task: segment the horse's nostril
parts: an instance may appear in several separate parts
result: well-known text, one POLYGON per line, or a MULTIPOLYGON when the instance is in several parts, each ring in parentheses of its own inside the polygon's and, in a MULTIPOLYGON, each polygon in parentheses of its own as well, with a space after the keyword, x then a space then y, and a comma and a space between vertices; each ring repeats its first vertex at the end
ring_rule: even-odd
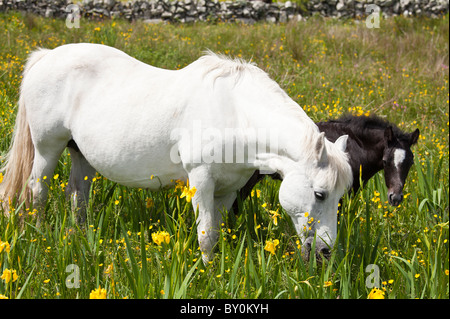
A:
POLYGON ((329 259, 331 255, 331 251, 328 247, 324 247, 316 251, 316 255, 318 260, 322 260, 323 258, 328 259, 329 259))
POLYGON ((391 203, 393 203, 395 199, 395 194, 394 193, 390 193, 389 195, 389 199, 391 203))
POLYGON ((390 193, 389 196, 389 203, 394 206, 398 206, 402 201, 403 199, 403 195, 402 193, 398 194, 394 193, 390 193))
POLYGON ((304 246, 308 252, 311 251, 311 243, 310 242, 306 242, 304 245, 304 246))
POLYGON ((320 249, 320 253, 325 256, 330 255, 330 249, 327 247, 323 247, 325 248, 320 249))

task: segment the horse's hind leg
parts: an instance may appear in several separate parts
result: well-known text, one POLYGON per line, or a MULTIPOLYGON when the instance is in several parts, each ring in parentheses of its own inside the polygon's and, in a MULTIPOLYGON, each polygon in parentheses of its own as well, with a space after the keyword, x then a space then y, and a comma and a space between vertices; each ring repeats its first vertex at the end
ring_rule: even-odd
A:
POLYGON ((33 198, 33 208, 37 210, 38 225, 43 215, 48 193, 48 185, 50 182, 59 159, 64 148, 64 146, 58 147, 55 146, 51 147, 35 147, 34 160, 29 182, 29 189, 31 190, 33 198))
POLYGON ((76 213, 78 224, 84 224, 86 217, 86 210, 89 199, 89 195, 91 183, 96 171, 87 161, 76 145, 71 145, 69 142, 69 147, 72 163, 71 171, 69 179, 68 189, 73 209, 76 213))

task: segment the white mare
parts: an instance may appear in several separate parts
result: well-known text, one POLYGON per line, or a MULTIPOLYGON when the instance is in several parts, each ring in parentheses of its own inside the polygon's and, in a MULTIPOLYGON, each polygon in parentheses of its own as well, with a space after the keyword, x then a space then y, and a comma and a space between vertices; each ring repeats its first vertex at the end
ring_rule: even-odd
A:
POLYGON ((31 191, 35 205, 44 205, 48 190, 42 177, 51 176, 64 149, 69 146, 72 159, 72 168, 68 186, 74 204, 81 208, 86 205, 91 180, 96 171, 111 180, 127 186, 146 188, 156 191, 178 180, 189 181, 189 185, 197 190, 192 200, 194 208, 199 210, 197 223, 198 239, 205 261, 211 259, 213 248, 218 239, 218 230, 221 223, 221 210, 230 208, 236 197, 236 191, 243 187, 256 169, 276 171, 283 177, 279 193, 280 204, 290 216, 302 241, 317 235, 318 246, 332 246, 336 237, 338 201, 352 182, 351 170, 345 153, 346 135, 333 143, 329 142, 305 113, 266 73, 252 64, 228 59, 209 53, 179 71, 165 70, 147 65, 114 48, 93 44, 69 44, 50 50, 38 50, 31 54, 25 67, 12 146, 2 171, 6 174, 0 188, 0 198, 7 199, 18 195, 25 186, 31 191), (237 155, 238 144, 252 150, 237 155), (272 145, 260 146, 268 143, 262 131, 271 136, 272 145), (223 152, 220 156, 208 157, 214 152, 223 152), (257 150, 249 144, 258 143, 257 150), (258 132, 250 137, 248 131, 258 132), (315 222, 309 223, 311 216, 315 222))

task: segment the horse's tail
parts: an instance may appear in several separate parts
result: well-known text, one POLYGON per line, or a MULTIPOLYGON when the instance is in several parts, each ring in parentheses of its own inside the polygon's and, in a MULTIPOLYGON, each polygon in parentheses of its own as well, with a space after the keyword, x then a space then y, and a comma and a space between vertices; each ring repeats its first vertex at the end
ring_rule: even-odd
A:
MULTIPOLYGON (((22 86, 18 104, 18 110, 10 149, 6 156, 5 160, 0 169, 1 176, 3 176, 0 186, 0 201, 4 201, 1 206, 5 207, 9 205, 13 199, 17 197, 20 201, 29 200, 29 193, 26 189, 28 178, 30 177, 34 160, 34 146, 29 125, 27 118, 26 110, 22 91, 23 85, 22 86)), ((31 54, 24 69, 23 78, 24 80, 27 73, 35 63, 39 61, 49 50, 38 50, 31 54)))
POLYGON ((31 173, 34 157, 34 146, 31 137, 30 129, 27 120, 25 107, 22 98, 19 98, 19 107, 12 139, 12 145, 0 170, 0 173, 4 174, 3 180, 0 186, 0 199, 6 204, 10 203, 16 195, 21 195, 19 200, 26 200, 27 194, 24 188, 31 173))

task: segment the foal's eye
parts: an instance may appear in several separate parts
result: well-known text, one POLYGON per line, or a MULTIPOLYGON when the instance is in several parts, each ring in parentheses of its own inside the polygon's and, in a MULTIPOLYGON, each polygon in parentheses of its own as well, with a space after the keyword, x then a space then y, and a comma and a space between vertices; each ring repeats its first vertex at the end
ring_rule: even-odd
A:
POLYGON ((326 194, 322 192, 316 192, 318 191, 314 192, 315 198, 320 201, 321 201, 325 200, 326 196, 326 194))

